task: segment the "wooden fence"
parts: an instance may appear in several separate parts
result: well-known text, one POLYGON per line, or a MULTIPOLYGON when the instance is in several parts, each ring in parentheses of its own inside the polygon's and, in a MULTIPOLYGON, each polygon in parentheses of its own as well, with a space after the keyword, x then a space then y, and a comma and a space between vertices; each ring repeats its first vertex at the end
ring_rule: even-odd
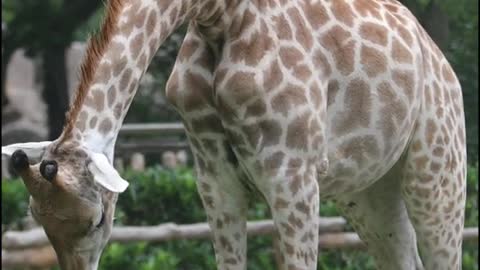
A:
POLYGON ((136 123, 137 124, 125 124, 121 127, 120 131, 120 135, 149 135, 153 134, 170 135, 179 135, 184 134, 185 130, 183 123, 144 123, 140 124, 136 123))
POLYGON ((186 140, 180 140, 177 138, 171 138, 185 135, 185 129, 183 123, 147 123, 145 124, 124 124, 120 130, 119 137, 119 141, 116 145, 115 151, 121 155, 122 155, 134 152, 147 153, 156 153, 166 151, 176 151, 189 149, 189 146, 186 140), (139 137, 144 137, 149 136, 150 138, 146 139, 138 140, 139 137), (153 136, 158 136, 158 138, 151 138, 153 136), (129 138, 128 140, 124 138, 129 138))
MULTIPOLYGON (((36 228, 28 231, 10 231, 5 233, 2 237, 2 267, 12 268, 19 267, 31 267, 46 268, 57 264, 55 254, 42 228, 36 228)), ((185 225, 179 225, 172 223, 167 223, 156 226, 136 226, 114 227, 112 233, 110 242, 127 243, 143 241, 154 243, 176 240, 210 239, 211 233, 209 226, 205 223, 201 223, 185 225)), ((321 217, 319 220, 319 249, 365 249, 364 245, 356 233, 350 232, 344 232, 346 222, 344 218, 340 217, 321 217)), ((263 220, 261 221, 252 221, 247 223, 247 236, 271 235, 275 229, 272 220, 263 220)), ((464 242, 478 241, 478 228, 465 228, 463 235, 464 242)))

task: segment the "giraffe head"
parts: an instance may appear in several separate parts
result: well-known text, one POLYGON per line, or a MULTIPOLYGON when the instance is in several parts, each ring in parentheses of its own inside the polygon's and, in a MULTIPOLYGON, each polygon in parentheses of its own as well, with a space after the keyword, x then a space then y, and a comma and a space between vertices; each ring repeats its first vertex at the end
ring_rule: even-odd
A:
POLYGON ((60 144, 55 142, 21 143, 2 147, 2 155, 10 156, 13 167, 21 177, 30 194, 30 207, 32 215, 43 227, 55 250, 62 269, 96 269, 100 255, 110 236, 113 223, 114 210, 119 191, 123 192, 129 184, 119 176, 104 154, 96 153, 82 147, 76 142, 65 142, 60 144))

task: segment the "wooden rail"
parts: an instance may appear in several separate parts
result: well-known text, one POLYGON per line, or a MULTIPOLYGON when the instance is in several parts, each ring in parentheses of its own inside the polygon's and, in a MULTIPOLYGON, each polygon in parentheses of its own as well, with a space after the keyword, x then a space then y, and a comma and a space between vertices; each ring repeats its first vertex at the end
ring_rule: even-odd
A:
POLYGON ((151 134, 172 135, 181 135, 185 133, 185 126, 181 123, 131 123, 129 124, 125 124, 121 127, 119 135, 140 135, 151 134))
POLYGON ((185 141, 169 142, 161 141, 156 142, 125 142, 117 143, 115 147, 115 153, 135 152, 139 152, 143 154, 150 153, 158 153, 164 151, 173 151, 186 150, 190 148, 189 144, 185 141))
MULTIPOLYGON (((46 267, 57 264, 55 255, 42 228, 37 228, 29 231, 15 232, 11 231, 4 234, 2 238, 2 266, 7 267, 46 267)), ((205 223, 201 223, 185 225, 179 225, 172 223, 167 223, 156 226, 142 226, 114 227, 110 241, 111 242, 127 243, 141 241, 154 242, 156 243, 165 241, 176 240, 209 239, 211 235, 210 227, 205 223)), ((352 232, 343 232, 346 222, 344 218, 340 217, 321 217, 319 221, 319 249, 364 249, 365 247, 363 243, 356 233, 352 232)), ((272 234, 274 230, 274 226, 272 220, 264 220, 260 221, 247 222, 247 232, 248 236, 267 235, 272 234)), ((463 235, 464 242, 478 242, 478 228, 465 228, 463 235)))
POLYGON ((125 124, 121 127, 119 135, 119 140, 116 145, 115 152, 121 154, 136 152, 140 152, 144 154, 149 153, 157 153, 167 151, 171 151, 188 150, 190 147, 187 141, 183 140, 168 138, 168 136, 180 136, 185 134, 185 128, 183 124, 178 122, 176 123, 135 123, 125 124), (144 136, 154 136, 159 138, 149 139, 145 139, 144 136))
MULTIPOLYGON (((110 240, 112 242, 123 242, 142 241, 159 242, 177 239, 204 239, 209 238, 211 232, 207 223, 200 223, 185 225, 178 225, 174 223, 167 223, 154 226, 122 226, 114 227, 112 233, 110 240)), ((2 249, 21 249, 48 245, 49 242, 42 228, 37 228, 27 231, 7 231, 2 237, 2 249)), ((319 233, 332 232, 337 232, 341 231, 347 223, 343 217, 323 217, 319 219, 319 233)), ((262 220, 260 221, 252 221, 247 223, 247 234, 251 236, 269 234, 273 232, 274 226, 272 220, 262 220)))

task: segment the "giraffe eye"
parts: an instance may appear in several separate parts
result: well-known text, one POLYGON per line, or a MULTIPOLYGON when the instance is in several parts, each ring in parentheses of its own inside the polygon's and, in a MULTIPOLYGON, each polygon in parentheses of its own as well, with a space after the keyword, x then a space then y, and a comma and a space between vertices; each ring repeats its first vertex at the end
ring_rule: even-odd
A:
POLYGON ((105 215, 103 211, 102 213, 101 218, 99 222, 95 227, 95 228, 99 228, 103 225, 105 220, 105 215))

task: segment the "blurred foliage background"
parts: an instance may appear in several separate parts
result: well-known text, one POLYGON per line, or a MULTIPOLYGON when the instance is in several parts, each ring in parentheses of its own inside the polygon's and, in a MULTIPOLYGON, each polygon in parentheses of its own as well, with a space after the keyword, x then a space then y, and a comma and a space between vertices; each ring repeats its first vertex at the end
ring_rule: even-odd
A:
MULTIPOLYGON (((99 28, 104 8, 103 2, 96 0, 2 0, 2 124, 4 108, 9 104, 5 91, 5 78, 6 68, 13 53, 20 48, 24 48, 28 56, 39 60, 43 99, 47 105, 48 139, 56 138, 61 130, 70 99, 67 89, 65 50, 75 41, 85 41, 91 33, 99 28)), ((463 90, 466 118, 469 168, 468 173, 468 199, 465 225, 470 227, 478 225, 478 0, 402 0, 404 4, 411 9, 448 58, 461 82, 463 90)), ((195 179, 191 168, 183 168, 172 171, 153 166, 140 173, 127 170, 121 173, 133 180, 128 191, 120 196, 117 213, 117 225, 153 225, 165 222, 175 222, 181 224, 205 221, 205 215, 194 185, 195 179)), ((105 251, 101 261, 100 270, 119 269, 214 269, 213 249, 209 241, 175 241, 159 244, 138 243, 134 244, 111 244, 105 251)), ((171 70, 185 31, 183 26, 169 38, 158 52, 142 82, 137 95, 126 118, 126 122, 170 122, 179 120, 179 116, 164 100, 164 87, 171 70)), ((7 228, 21 229, 21 221, 27 212, 27 194, 21 182, 16 180, 8 181, 2 180, 2 232, 7 228)), ((319 269, 373 269, 373 261, 363 251, 322 251, 319 261, 319 269)), ((271 239, 267 237, 249 238, 249 269, 275 269, 271 239)), ((478 244, 465 244, 463 259, 463 269, 478 269, 478 244)), ((250 211, 250 219, 268 218, 268 209, 264 203, 255 200, 250 211)), ((327 216, 339 215, 332 203, 322 204, 321 214, 327 216)))

